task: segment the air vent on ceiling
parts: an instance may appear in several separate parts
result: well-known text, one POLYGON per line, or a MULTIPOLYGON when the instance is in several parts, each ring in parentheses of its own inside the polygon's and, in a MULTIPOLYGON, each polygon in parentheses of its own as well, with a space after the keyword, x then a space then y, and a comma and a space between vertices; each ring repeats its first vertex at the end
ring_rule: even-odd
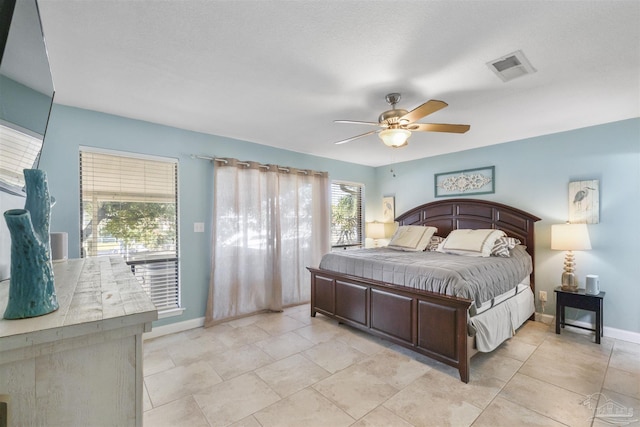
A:
POLYGON ((519 50, 487 63, 487 65, 502 81, 506 82, 514 79, 518 77, 536 72, 536 69, 531 64, 522 51, 519 50))

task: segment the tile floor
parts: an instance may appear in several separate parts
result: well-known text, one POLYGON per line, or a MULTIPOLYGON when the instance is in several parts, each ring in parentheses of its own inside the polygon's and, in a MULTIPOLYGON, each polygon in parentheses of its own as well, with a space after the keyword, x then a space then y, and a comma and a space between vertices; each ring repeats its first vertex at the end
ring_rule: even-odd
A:
POLYGON ((601 346, 593 343, 593 335, 568 329, 556 336, 553 326, 531 321, 522 327, 516 336, 491 353, 472 357, 470 384, 460 382, 457 370, 333 321, 321 315, 311 319, 308 305, 286 309, 283 313, 261 314, 225 323, 206 329, 200 328, 149 340, 144 343, 144 426, 154 426, 323 426, 601 426, 612 425, 594 414, 609 400, 609 407, 621 409, 624 417, 619 420, 640 424, 640 345, 603 337, 601 346))

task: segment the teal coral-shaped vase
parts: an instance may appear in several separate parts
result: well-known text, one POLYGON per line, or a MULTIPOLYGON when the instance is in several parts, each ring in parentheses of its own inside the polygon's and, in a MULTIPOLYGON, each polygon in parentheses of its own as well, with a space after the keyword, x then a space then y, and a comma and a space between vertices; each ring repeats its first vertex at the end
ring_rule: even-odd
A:
POLYGON ((49 229, 51 204, 46 175, 45 171, 34 169, 24 169, 27 196, 24 209, 15 209, 6 211, 4 215, 11 237, 11 257, 9 297, 7 307, 4 313, 4 319, 19 319, 40 316, 53 312, 59 307, 55 290, 50 248, 49 229))

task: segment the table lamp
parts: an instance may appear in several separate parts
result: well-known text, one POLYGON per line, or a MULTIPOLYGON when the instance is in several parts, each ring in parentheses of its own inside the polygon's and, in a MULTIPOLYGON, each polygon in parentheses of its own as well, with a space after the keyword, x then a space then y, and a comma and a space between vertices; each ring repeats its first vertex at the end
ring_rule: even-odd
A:
POLYGON ((564 270, 561 277, 561 290, 575 292, 578 288, 578 284, 574 273, 575 269, 575 264, 573 250, 591 250, 591 245, 586 224, 568 224, 560 224, 552 225, 551 230, 551 250, 562 250, 567 251, 564 263, 564 270))
POLYGON ((374 247, 379 247, 378 239, 384 239, 390 237, 395 227, 395 223, 386 223, 374 221, 366 224, 366 237, 373 239, 374 243, 374 247))

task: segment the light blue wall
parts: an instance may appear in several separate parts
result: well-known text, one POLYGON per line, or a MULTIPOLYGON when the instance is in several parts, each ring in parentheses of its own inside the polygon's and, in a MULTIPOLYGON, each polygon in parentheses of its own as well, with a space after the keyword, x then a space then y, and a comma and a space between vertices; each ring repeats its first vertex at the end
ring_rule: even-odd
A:
POLYGON ((69 233, 69 257, 74 258, 79 257, 79 169, 78 160, 79 146, 98 147, 121 151, 156 155, 179 159, 180 235, 182 302, 186 310, 182 316, 161 320, 156 325, 188 320, 204 316, 208 289, 211 229, 209 223, 212 213, 212 190, 213 168, 209 161, 189 158, 191 154, 236 158, 329 172, 331 179, 336 179, 364 183, 367 189, 375 189, 375 172, 373 168, 268 147, 261 145, 183 130, 65 106, 54 105, 46 137, 39 167, 47 172, 51 194, 56 197, 57 202, 52 211, 51 231, 65 231, 69 233), (206 226, 205 233, 193 233, 193 222, 205 222, 206 226))
MULTIPOLYGON (((535 226, 536 244, 536 290, 547 290, 549 299, 544 313, 555 314, 553 289, 558 283, 563 266, 564 252, 550 250, 550 225, 568 220, 568 183, 572 181, 596 179, 600 181, 600 223, 588 225, 593 251, 576 252, 577 275, 583 286, 585 274, 599 274, 601 290, 606 290, 604 322, 606 326, 640 333, 640 311, 637 306, 640 296, 640 118, 623 121, 434 157, 377 168, 376 172, 378 193, 369 192, 368 196, 380 201, 382 196, 395 196, 396 213, 399 214, 417 205, 434 200, 434 174, 439 173, 495 165, 496 193, 477 197, 511 205, 532 213, 542 219, 535 226), (391 177, 390 168, 394 170, 396 177, 391 177)), ((591 317, 578 317, 578 312, 572 311, 568 318, 589 321, 591 317)), ((537 312, 543 308, 537 302, 537 312)))
MULTIPOLYGON (((636 332, 640 332, 640 312, 636 306, 640 298, 640 246, 637 242, 640 235, 640 224, 637 220, 640 210, 640 119, 635 119, 382 167, 374 168, 320 158, 235 140, 177 129, 69 107, 54 105, 40 166, 48 172, 50 189, 58 201, 52 212, 52 231, 69 231, 70 256, 78 257, 79 238, 78 147, 82 145, 178 158, 180 162, 180 212, 183 302, 186 310, 183 316, 159 321, 156 325, 198 318, 204 315, 209 277, 211 197, 212 167, 207 161, 190 159, 191 154, 216 155, 329 171, 331 178, 364 183, 366 187, 366 220, 381 219, 381 196, 395 196, 397 215, 417 205, 433 200, 433 173, 495 165, 496 174, 496 193, 480 197, 519 207, 542 218, 536 225, 536 289, 548 291, 549 299, 544 313, 554 314, 553 289, 558 282, 565 253, 550 250, 550 224, 566 222, 568 213, 568 182, 576 180, 600 179, 601 223, 588 226, 594 250, 576 253, 578 278, 583 281, 586 274, 600 274, 601 288, 607 292, 605 303, 605 326, 636 332), (193 222, 207 223, 206 233, 193 233, 193 222), (394 179, 388 169, 392 167, 396 175, 394 179)), ((573 312, 570 317, 589 321, 573 312)))

